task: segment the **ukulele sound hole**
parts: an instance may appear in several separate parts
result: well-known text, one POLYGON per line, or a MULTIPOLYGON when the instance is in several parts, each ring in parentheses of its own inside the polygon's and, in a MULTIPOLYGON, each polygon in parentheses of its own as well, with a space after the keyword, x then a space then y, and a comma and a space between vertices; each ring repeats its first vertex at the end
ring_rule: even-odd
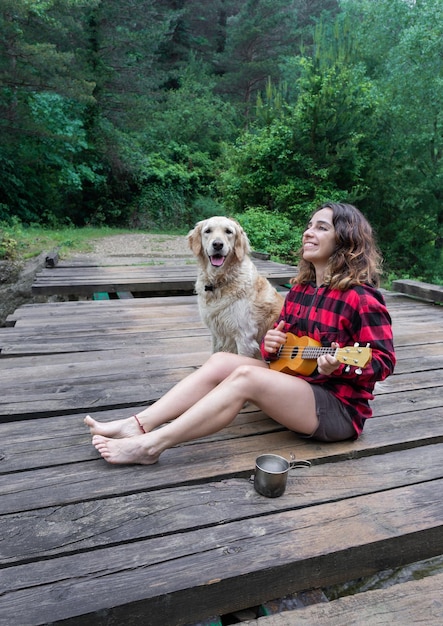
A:
POLYGON ((289 358, 294 359, 298 357, 300 351, 299 347, 295 346, 293 348, 291 352, 291 357, 289 358))

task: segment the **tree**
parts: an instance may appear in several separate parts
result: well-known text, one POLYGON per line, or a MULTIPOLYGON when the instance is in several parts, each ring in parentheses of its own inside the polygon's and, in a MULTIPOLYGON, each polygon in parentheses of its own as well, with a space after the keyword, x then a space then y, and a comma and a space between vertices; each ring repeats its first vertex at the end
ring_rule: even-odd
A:
POLYGON ((234 108, 213 93, 213 79, 208 72, 208 68, 198 60, 193 60, 180 76, 180 87, 165 93, 162 102, 150 118, 151 130, 139 135, 138 149, 134 151, 134 143, 128 156, 136 171, 140 194, 131 205, 131 221, 140 225, 162 227, 168 225, 189 227, 202 215, 196 215, 195 210, 210 214, 214 209, 214 183, 218 171, 217 164, 220 154, 222 141, 232 141, 236 133, 234 108))
POLYGON ((374 140, 374 159, 366 177, 368 189, 363 205, 374 220, 384 245, 387 263, 393 271, 406 268, 413 275, 436 281, 442 275, 443 217, 443 117, 441 109, 443 97, 443 6, 440 0, 418 0, 414 3, 400 0, 380 0, 376 2, 344 2, 346 11, 353 20, 360 43, 359 54, 379 86, 380 100, 380 128, 374 140))
POLYGON ((228 155, 230 166, 223 180, 223 190, 235 210, 243 210, 249 206, 260 206, 288 215, 297 223, 305 219, 307 211, 320 202, 333 199, 359 198, 365 185, 364 173, 371 159, 371 135, 376 127, 378 94, 373 84, 367 77, 363 66, 352 64, 346 51, 351 47, 346 41, 346 32, 351 37, 350 30, 342 27, 340 54, 326 54, 325 40, 331 42, 331 36, 326 37, 325 28, 318 31, 317 41, 322 43, 323 54, 317 58, 296 57, 286 65, 292 76, 297 75, 296 87, 273 91, 268 87, 268 102, 259 101, 259 113, 256 124, 241 136, 235 149, 228 155), (263 113, 270 110, 271 114, 263 113))
POLYGON ((32 3, 22 0, 0 0, 0 125, 2 140, 0 148, 0 162, 4 171, 0 183, 1 200, 0 217, 7 218, 13 215, 28 221, 41 219, 48 213, 42 208, 52 203, 56 207, 62 203, 58 187, 59 184, 76 185, 82 169, 87 176, 93 173, 76 163, 75 155, 84 149, 84 134, 78 121, 86 104, 91 101, 93 85, 89 76, 82 73, 75 54, 75 47, 81 40, 81 30, 70 19, 96 0, 72 1, 72 15, 68 17, 60 11, 60 2, 38 0, 32 3))
POLYGON ((280 73, 278 63, 279 58, 289 52, 295 40, 296 26, 296 14, 294 8, 294 2, 286 0, 247 0, 236 14, 229 16, 227 23, 226 40, 223 52, 217 58, 217 70, 221 77, 217 88, 220 93, 241 104, 244 117, 248 122, 257 93, 265 88, 267 79, 278 80, 280 73))

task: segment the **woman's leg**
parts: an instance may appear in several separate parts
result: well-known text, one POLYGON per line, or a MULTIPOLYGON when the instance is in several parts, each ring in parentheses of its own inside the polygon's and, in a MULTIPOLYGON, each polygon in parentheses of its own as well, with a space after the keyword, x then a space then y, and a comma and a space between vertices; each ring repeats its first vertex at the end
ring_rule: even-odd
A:
POLYGON ((246 401, 251 401, 271 417, 285 426, 300 433, 310 434, 315 431, 318 425, 314 395, 310 386, 307 382, 299 378, 271 370, 265 366, 259 367, 247 363, 239 366, 226 378, 173 421, 163 427, 147 434, 125 439, 110 439, 99 436, 93 437, 93 444, 104 458, 110 463, 132 463, 151 464, 156 462, 163 451, 180 443, 200 438, 215 433, 232 422, 246 401))
MULTIPOLYGON (((229 353, 223 352, 214 354, 206 361, 204 365, 178 383, 162 397, 152 405, 137 414, 137 417, 145 432, 149 432, 155 428, 182 415, 186 410, 195 404, 235 370, 239 365, 246 364, 267 368, 265 364, 258 360, 229 353)), ((133 416, 128 418, 109 422, 98 422, 88 415, 84 420, 93 435, 97 434, 114 438, 122 438, 139 435, 142 431, 137 421, 133 416)))

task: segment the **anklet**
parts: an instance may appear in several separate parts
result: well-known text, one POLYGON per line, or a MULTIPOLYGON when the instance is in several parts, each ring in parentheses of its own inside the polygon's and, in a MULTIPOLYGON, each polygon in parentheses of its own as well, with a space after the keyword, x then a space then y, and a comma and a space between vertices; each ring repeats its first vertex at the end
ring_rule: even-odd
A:
POLYGON ((134 418, 138 424, 143 433, 147 434, 146 433, 146 431, 143 426, 139 419, 136 415, 133 415, 134 418))

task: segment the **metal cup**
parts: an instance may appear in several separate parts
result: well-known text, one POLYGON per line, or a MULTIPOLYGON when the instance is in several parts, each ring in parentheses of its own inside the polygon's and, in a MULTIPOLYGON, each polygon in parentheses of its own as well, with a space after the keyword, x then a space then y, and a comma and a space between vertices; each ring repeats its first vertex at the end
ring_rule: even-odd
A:
POLYGON ((288 474, 290 470, 296 467, 310 467, 311 463, 308 461, 300 461, 296 462, 293 454, 291 454, 291 462, 279 455, 273 454, 264 454, 257 457, 255 467, 255 474, 253 478, 255 490, 260 494, 266 497, 273 498, 281 496, 285 492, 288 474))

